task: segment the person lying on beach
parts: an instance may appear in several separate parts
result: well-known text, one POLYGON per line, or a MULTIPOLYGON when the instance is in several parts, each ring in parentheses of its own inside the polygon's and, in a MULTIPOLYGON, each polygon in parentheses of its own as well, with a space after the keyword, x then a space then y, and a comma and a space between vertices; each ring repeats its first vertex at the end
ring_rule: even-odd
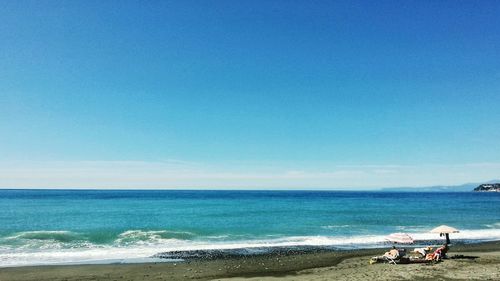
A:
POLYGON ((392 249, 384 253, 384 255, 380 256, 376 256, 371 258, 369 263, 371 264, 379 262, 388 262, 396 264, 396 262, 395 260, 399 259, 401 256, 400 251, 402 250, 398 250, 394 245, 392 248, 392 249))
POLYGON ((381 262, 387 262, 395 264, 400 263, 401 261, 405 262, 405 263, 409 261, 409 258, 406 258, 406 250, 404 249, 397 249, 394 245, 390 250, 384 253, 384 255, 380 256, 375 256, 371 258, 370 259, 369 263, 371 264, 381 262))
POLYGON ((446 258, 446 254, 448 250, 448 246, 446 245, 444 245, 438 248, 432 253, 427 254, 426 256, 426 260, 431 260, 438 261, 444 258, 446 258))
POLYGON ((433 248, 429 246, 428 247, 422 248, 415 248, 413 251, 413 253, 415 253, 421 256, 422 257, 426 257, 426 256, 433 248))

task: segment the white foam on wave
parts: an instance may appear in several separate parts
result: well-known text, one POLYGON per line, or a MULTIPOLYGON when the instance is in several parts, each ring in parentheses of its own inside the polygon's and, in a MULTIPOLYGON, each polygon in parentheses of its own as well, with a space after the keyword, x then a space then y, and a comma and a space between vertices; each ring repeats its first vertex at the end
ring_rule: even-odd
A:
POLYGON ((28 231, 20 232, 4 237, 0 238, 0 249, 12 248, 30 250, 28 249, 41 250, 53 249, 76 248, 84 248, 90 243, 78 233, 67 231, 48 231, 42 230, 40 231, 28 231))
POLYGON ((484 225, 489 228, 500 228, 500 222, 496 222, 498 223, 488 224, 484 225))
MULTIPOLYGON (((133 230, 122 233, 118 238, 139 236, 138 243, 124 243, 119 241, 111 245, 89 245, 80 248, 64 249, 42 249, 0 248, 0 267, 78 263, 113 263, 120 262, 127 263, 137 261, 157 261, 150 258, 159 252, 205 250, 226 250, 246 248, 261 248, 307 246, 324 246, 342 248, 368 248, 384 245, 386 236, 378 235, 348 236, 302 236, 234 241, 187 240, 170 238, 161 238, 162 231, 145 231, 133 230)), ((500 240, 500 229, 483 229, 481 230, 464 230, 459 233, 454 233, 450 235, 453 240, 484 241, 500 240)), ((445 239, 437 234, 431 233, 409 233, 415 240, 432 241, 445 239)))
POLYGON ((163 241, 162 234, 166 234, 167 232, 166 230, 156 231, 129 230, 118 235, 118 238, 114 242, 118 244, 121 244, 125 245, 130 244, 153 243, 159 243, 163 241))
POLYGON ((138 259, 146 261, 159 250, 151 247, 133 247, 129 248, 111 247, 102 247, 98 248, 63 249, 59 250, 39 251, 19 251, 3 253, 0 250, 0 267, 26 266, 58 264, 78 264, 101 263, 115 263, 119 262, 128 263, 138 259))
POLYGON ((70 231, 65 231, 57 230, 55 231, 26 231, 17 233, 11 236, 6 237, 5 239, 30 238, 33 237, 51 236, 64 235, 71 235, 74 233, 70 231))

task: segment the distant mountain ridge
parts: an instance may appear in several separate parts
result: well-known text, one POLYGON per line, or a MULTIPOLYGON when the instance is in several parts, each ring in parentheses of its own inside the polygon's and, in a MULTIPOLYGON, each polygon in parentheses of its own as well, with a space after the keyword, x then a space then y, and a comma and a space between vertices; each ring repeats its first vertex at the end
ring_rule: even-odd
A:
POLYGON ((500 180, 490 180, 490 181, 479 183, 468 183, 460 185, 450 186, 446 186, 442 185, 440 186, 418 187, 402 187, 386 188, 382 188, 381 191, 416 192, 471 192, 475 190, 478 186, 485 185, 491 185, 500 182, 500 180))

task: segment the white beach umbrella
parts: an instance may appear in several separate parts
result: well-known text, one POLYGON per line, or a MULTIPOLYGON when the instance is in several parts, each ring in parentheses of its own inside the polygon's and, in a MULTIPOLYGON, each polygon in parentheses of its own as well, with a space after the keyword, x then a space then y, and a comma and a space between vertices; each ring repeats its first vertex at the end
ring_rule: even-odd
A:
POLYGON ((411 244, 415 241, 414 240, 409 234, 405 233, 393 233, 389 235, 384 239, 394 243, 405 244, 411 244))
POLYGON ((452 227, 444 225, 442 225, 435 228, 430 231, 432 233, 438 233, 441 235, 445 234, 446 238, 446 244, 448 244, 450 243, 449 234, 452 233, 457 233, 460 231, 452 227))

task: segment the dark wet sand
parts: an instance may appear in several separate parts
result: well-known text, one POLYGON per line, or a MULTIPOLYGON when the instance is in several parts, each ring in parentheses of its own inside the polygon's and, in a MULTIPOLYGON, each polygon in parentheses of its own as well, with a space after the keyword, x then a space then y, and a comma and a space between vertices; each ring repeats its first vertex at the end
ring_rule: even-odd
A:
POLYGON ((500 280, 500 241, 469 245, 454 245, 451 249, 448 256, 453 256, 458 254, 477 258, 448 259, 436 264, 421 264, 399 265, 380 264, 368 265, 369 256, 382 255, 385 250, 379 249, 344 251, 321 251, 309 253, 299 253, 288 255, 278 254, 209 260, 200 260, 177 263, 118 264, 104 265, 70 265, 5 268, 0 269, 0 280, 35 280, 39 281, 50 280, 183 280, 322 280, 394 280, 395 275, 398 280, 500 280))

